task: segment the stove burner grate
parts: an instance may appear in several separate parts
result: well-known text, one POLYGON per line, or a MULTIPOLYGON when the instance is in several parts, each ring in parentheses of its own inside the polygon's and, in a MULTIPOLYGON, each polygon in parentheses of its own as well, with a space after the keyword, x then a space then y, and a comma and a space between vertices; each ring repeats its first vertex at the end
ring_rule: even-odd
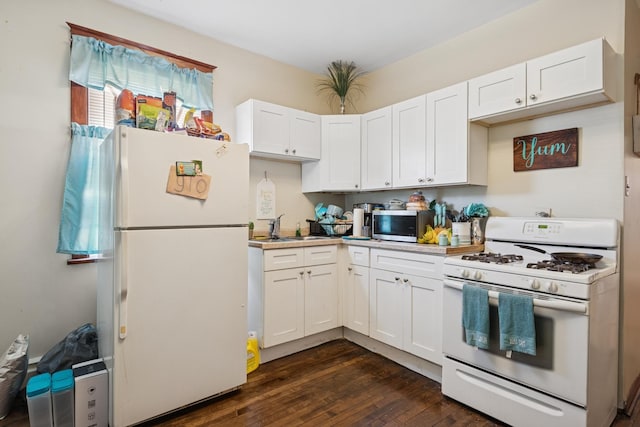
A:
POLYGON ((556 260, 544 260, 536 263, 528 263, 527 268, 543 270, 565 272, 570 272, 575 274, 587 271, 594 266, 583 263, 575 263, 567 262, 556 260))
POLYGON ((505 255, 497 253, 489 253, 480 253, 474 254, 462 255, 462 260, 479 261, 479 262, 501 264, 511 263, 517 261, 522 261, 523 259, 522 255, 508 254, 505 255))

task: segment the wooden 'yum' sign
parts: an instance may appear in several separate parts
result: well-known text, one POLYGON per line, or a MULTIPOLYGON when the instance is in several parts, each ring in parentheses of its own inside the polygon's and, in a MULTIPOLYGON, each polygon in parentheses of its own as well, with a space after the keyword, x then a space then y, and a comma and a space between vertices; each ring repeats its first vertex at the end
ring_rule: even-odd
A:
POLYGON ((540 169, 571 167, 578 165, 578 129, 576 128, 562 130, 517 137, 513 139, 513 157, 514 171, 524 171, 540 169))

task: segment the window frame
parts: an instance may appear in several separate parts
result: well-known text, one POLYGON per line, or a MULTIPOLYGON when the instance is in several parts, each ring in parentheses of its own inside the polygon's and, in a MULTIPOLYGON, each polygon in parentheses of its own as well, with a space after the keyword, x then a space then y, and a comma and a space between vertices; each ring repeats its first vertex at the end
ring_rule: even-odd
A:
MULTIPOLYGON (((206 63, 188 58, 122 38, 67 22, 71 35, 77 35, 96 38, 112 45, 120 45, 128 48, 140 50, 149 55, 161 57, 174 64, 182 68, 194 68, 202 72, 209 73, 214 71, 217 67, 206 63)), ((88 92, 87 88, 71 81, 71 109, 70 114, 72 122, 76 122, 80 124, 88 124, 88 92)))
MULTIPOLYGON (((145 45, 123 38, 81 26, 68 22, 66 22, 70 29, 70 34, 91 37, 103 41, 112 45, 120 45, 132 49, 140 50, 149 55, 161 57, 174 64, 182 68, 196 69, 202 72, 209 73, 214 71, 217 67, 200 61, 174 54, 170 52, 145 45)), ((88 125, 88 89, 74 82, 70 81, 70 122, 75 122, 84 125, 88 125)), ((78 264, 91 263, 100 258, 99 256, 76 255, 74 254, 67 260, 67 264, 78 264)))

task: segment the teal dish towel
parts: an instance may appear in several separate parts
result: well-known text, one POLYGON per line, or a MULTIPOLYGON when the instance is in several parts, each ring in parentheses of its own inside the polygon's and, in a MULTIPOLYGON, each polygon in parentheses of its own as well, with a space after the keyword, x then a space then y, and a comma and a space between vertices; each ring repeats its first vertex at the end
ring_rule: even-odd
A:
POLYGON ((536 355, 536 338, 533 308, 533 298, 525 295, 515 295, 504 293, 499 294, 498 310, 500 333, 500 350, 507 350, 507 356, 510 357, 511 351, 515 351, 532 355, 536 355))
POLYGON ((484 289, 466 284, 464 284, 462 293, 463 295, 463 326, 465 330, 466 344, 483 349, 489 349, 489 304, 488 291, 484 289))

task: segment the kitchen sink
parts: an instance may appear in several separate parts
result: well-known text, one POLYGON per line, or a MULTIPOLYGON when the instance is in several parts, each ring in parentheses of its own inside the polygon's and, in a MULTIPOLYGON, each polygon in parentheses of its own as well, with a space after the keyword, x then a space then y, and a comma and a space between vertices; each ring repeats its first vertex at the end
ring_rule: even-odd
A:
POLYGON ((299 241, 318 240, 327 240, 332 239, 335 237, 327 236, 297 236, 295 237, 282 237, 278 239, 270 239, 273 241, 299 241))
POLYGON ((291 236, 289 237, 283 237, 276 239, 270 239, 272 238, 264 239, 252 239, 256 241, 269 243, 280 242, 304 241, 325 240, 336 239, 338 237, 324 236, 297 236, 295 237, 291 236))

